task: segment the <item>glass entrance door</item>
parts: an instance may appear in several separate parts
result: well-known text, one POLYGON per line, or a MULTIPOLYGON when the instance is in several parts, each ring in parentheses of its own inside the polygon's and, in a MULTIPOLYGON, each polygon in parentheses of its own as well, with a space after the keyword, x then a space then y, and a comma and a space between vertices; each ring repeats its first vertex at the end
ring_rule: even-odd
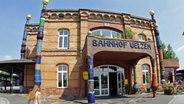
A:
POLYGON ((122 95, 123 89, 122 90, 123 87, 123 82, 124 84, 123 80, 123 76, 122 78, 123 74, 122 72, 117 72, 117 95, 122 95))
POLYGON ((94 68, 94 86, 95 96, 101 96, 118 95, 122 95, 124 91, 123 92, 124 78, 124 69, 116 66, 100 66, 102 67, 98 67, 94 68))
POLYGON ((98 96, 108 96, 109 94, 109 77, 107 72, 103 72, 95 74, 94 79, 94 87, 95 95, 98 96))

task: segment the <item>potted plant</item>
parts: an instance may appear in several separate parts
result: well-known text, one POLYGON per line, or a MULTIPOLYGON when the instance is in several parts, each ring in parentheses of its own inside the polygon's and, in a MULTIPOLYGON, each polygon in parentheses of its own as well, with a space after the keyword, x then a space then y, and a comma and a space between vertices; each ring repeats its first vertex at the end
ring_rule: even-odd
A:
POLYGON ((173 83, 166 83, 164 89, 164 94, 170 95, 174 93, 174 88, 173 83))

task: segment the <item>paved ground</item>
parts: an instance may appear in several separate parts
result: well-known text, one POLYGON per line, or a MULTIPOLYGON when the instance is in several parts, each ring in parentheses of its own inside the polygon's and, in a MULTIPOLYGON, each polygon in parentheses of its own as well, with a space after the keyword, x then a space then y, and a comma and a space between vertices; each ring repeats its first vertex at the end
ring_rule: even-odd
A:
POLYGON ((184 104, 184 94, 180 94, 182 95, 174 95, 174 98, 167 104, 184 104))
MULTIPOLYGON (((161 93, 157 93, 157 94, 156 98, 153 98, 151 93, 147 93, 132 95, 127 95, 123 97, 110 97, 112 98, 107 97, 103 97, 97 98, 95 99, 96 103, 97 104, 182 104, 180 103, 184 102, 184 94, 178 95, 164 95, 162 91, 161 93)), ((27 94, 14 94, 0 93, 0 104, 27 104, 27 99, 28 101, 27 94)), ((87 104, 87 98, 79 99, 70 101, 61 99, 57 99, 60 97, 58 96, 42 96, 42 104, 87 104)))

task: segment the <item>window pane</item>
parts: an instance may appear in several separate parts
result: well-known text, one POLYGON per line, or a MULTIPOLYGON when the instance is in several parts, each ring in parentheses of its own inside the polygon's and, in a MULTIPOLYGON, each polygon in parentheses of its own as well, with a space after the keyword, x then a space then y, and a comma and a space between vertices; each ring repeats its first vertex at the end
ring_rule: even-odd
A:
POLYGON ((92 30, 92 34, 98 36, 100 36, 108 38, 121 38, 121 34, 118 32, 112 30, 104 29, 98 29, 93 31, 92 30))
POLYGON ((63 87, 67 87, 67 80, 68 78, 67 73, 63 73, 63 87))
POLYGON ((92 34, 95 35, 99 36, 100 35, 101 37, 101 34, 99 30, 95 31, 92 31, 92 34))
POLYGON ((58 41, 59 45, 59 48, 67 48, 68 46, 68 30, 61 30, 60 32, 59 43, 58 41))
POLYGON ((60 35, 63 35, 63 31, 64 30, 60 31, 60 35))
POLYGON ((102 31, 102 35, 106 37, 111 38, 110 30, 106 30, 104 28, 102 31))
POLYGON ((67 67, 65 66, 63 66, 63 71, 67 71, 67 67))
POLYGON ((145 36, 141 35, 138 35, 139 40, 141 41, 145 41, 145 36))
POLYGON ((68 85, 68 79, 67 70, 68 70, 66 65, 59 65, 58 68, 58 72, 59 70, 58 75, 58 87, 67 87, 68 85))
POLYGON ((96 95, 100 95, 100 91, 98 90, 94 90, 95 94, 96 95))
POLYGON ((68 31, 66 30, 64 30, 64 35, 68 35, 68 31))
POLYGON ((94 79, 94 89, 99 89, 99 80, 98 76, 95 76, 94 79))
POLYGON ((59 37, 59 47, 62 48, 63 47, 62 42, 63 44, 63 37, 59 37))
POLYGON ((60 73, 58 73, 58 87, 62 87, 62 76, 61 78, 62 74, 60 73))
POLYGON ((149 77, 148 72, 146 72, 146 83, 148 83, 149 77))
POLYGON ((60 66, 62 65, 58 66, 58 71, 62 71, 62 66, 60 66))
POLYGON ((68 37, 64 37, 64 47, 67 48, 68 46, 68 37))
POLYGON ((112 32, 112 37, 115 38, 121 38, 121 34, 117 32, 113 31, 112 32))
POLYGON ((145 76, 145 73, 143 71, 143 83, 145 83, 145 78, 146 80, 145 76))
POLYGON ((101 75, 101 84, 102 88, 108 88, 108 81, 107 83, 108 79, 107 81, 107 75, 108 74, 104 73, 102 74, 101 75))
POLYGON ((148 71, 149 71, 149 67, 147 65, 143 65, 142 68, 143 70, 148 71))
POLYGON ((142 66, 143 78, 143 83, 145 84, 149 82, 149 66, 148 65, 144 65, 142 66))

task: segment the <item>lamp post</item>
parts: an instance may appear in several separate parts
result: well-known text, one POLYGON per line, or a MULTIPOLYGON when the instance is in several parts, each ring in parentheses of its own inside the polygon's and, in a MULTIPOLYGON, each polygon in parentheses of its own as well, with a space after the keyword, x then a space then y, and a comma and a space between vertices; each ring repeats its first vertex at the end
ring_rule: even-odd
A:
MULTIPOLYGON (((158 25, 155 25, 154 27, 154 31, 156 38, 156 42, 159 56, 160 67, 161 79, 162 84, 166 83, 165 82, 164 69, 163 57, 162 48, 162 43, 160 39, 158 28, 158 25)), ((151 10, 150 13, 152 19, 155 24, 156 24, 156 20, 154 18, 154 14, 155 14, 153 10, 151 10)))
MULTIPOLYGON (((43 35, 44 31, 44 27, 45 19, 42 15, 42 12, 41 13, 40 21, 39 25, 37 37, 36 51, 35 62, 36 63, 35 66, 34 80, 34 84, 36 85, 40 85, 41 83, 41 70, 40 72, 41 66, 41 56, 42 42, 44 34, 43 35)), ((43 6, 42 11, 45 9, 46 9, 46 5, 48 5, 49 0, 42 0, 42 2, 43 6)))

